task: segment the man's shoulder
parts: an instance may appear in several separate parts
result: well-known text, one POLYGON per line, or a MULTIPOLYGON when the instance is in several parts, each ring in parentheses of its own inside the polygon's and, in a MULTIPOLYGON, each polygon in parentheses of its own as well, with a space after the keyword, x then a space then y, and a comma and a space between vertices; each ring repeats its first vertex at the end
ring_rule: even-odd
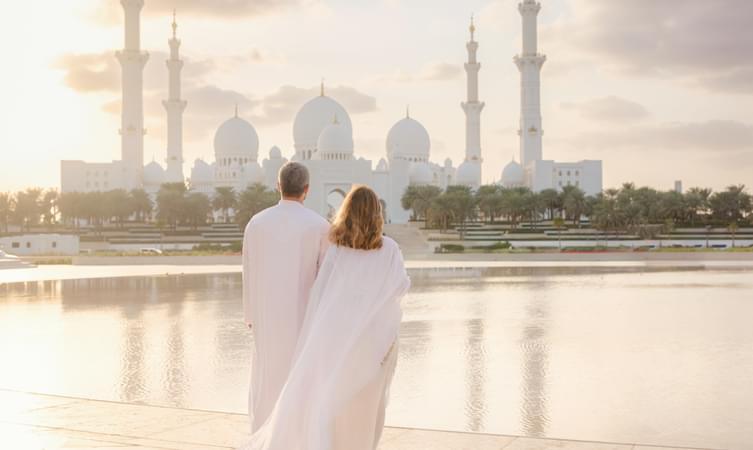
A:
POLYGON ((324 218, 319 214, 307 207, 303 207, 302 210, 308 222, 314 226, 318 228, 324 228, 329 229, 330 223, 324 218))
POLYGON ((274 205, 263 210, 259 212, 252 216, 246 227, 246 231, 252 229, 253 227, 261 222, 263 222, 269 218, 274 216, 277 205, 274 205))

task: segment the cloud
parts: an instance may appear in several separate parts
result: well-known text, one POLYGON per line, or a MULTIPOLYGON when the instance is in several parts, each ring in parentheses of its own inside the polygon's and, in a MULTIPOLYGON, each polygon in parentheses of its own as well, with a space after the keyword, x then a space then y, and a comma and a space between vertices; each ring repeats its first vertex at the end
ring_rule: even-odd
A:
MULTIPOLYGON (((64 79, 65 84, 77 92, 121 92, 121 68, 114 52, 103 52, 101 53, 71 54, 62 55, 52 66, 65 72, 64 79)), ((167 69, 163 63, 168 57, 167 53, 159 51, 151 53, 143 74, 145 91, 167 89, 167 69)), ((216 68, 216 63, 211 59, 195 60, 183 56, 185 62, 182 74, 183 84, 190 85, 197 83, 216 68)))
POLYGON ((753 70, 753 59, 748 57, 753 44, 753 3, 748 0, 711 1, 707 0, 683 0, 681 7, 675 2, 648 0, 637 0, 613 2, 585 0, 570 0, 572 17, 542 28, 542 41, 547 43, 549 53, 574 54, 588 56, 595 65, 606 66, 629 75, 678 77, 689 83, 701 85, 710 90, 730 92, 751 93, 749 79, 744 77, 753 70))
POLYGON ((603 150, 628 149, 640 151, 643 155, 660 151, 696 151, 712 153, 732 153, 745 151, 753 152, 753 125, 727 120, 714 120, 703 122, 663 124, 659 125, 643 125, 611 130, 602 130, 582 133, 563 141, 574 147, 589 150, 603 150))
MULTIPOLYGON (((236 104, 240 115, 250 116, 259 103, 238 91, 224 89, 211 85, 204 85, 185 89, 182 97, 188 101, 184 116, 184 132, 187 139, 200 139, 216 129, 221 122, 233 116, 236 104)), ((150 135, 161 135, 166 121, 166 113, 162 105, 166 92, 153 91, 144 94, 144 113, 146 126, 150 135)), ((103 105, 103 110, 118 117, 121 113, 121 101, 119 98, 108 102, 103 105)))
MULTIPOLYGON (((182 0, 178 2, 171 0, 148 0, 143 9, 143 15, 168 17, 176 7, 179 15, 196 16, 202 18, 216 18, 226 20, 240 20, 252 17, 281 12, 292 8, 311 5, 317 3, 313 0, 182 0)), ((91 18, 97 22, 112 25, 120 23, 122 19, 122 8, 118 1, 109 0, 105 2, 92 14, 91 18)))
POLYGON ((568 102, 560 104, 564 109, 577 111, 584 119, 597 121, 618 122, 635 122, 647 118, 649 114, 646 108, 641 104, 614 96, 610 96, 577 103, 568 102))
POLYGON ((280 53, 275 53, 262 50, 258 48, 253 48, 239 55, 221 56, 217 57, 212 60, 217 70, 224 71, 233 70, 240 66, 251 64, 283 64, 287 62, 285 56, 280 53))
MULTIPOLYGON (((301 88, 285 84, 273 93, 259 99, 259 106, 253 117, 256 122, 274 124, 288 122, 292 122, 294 115, 304 103, 319 94, 319 88, 301 88)), ((351 87, 345 86, 336 87, 326 88, 326 94, 341 103, 349 114, 358 114, 372 112, 377 110, 376 98, 363 93, 351 87)))
POLYGON ((119 88, 120 80, 120 74, 115 57, 113 53, 100 53, 98 54, 67 54, 59 58, 54 65, 54 67, 65 71, 64 82, 71 88, 79 92, 113 91, 119 88))
POLYGON ((426 66, 418 76, 418 80, 435 81, 453 80, 460 77, 462 73, 461 66, 457 64, 443 63, 438 63, 432 65, 426 66))
POLYGON ((463 74, 462 66, 458 64, 445 63, 442 62, 438 63, 427 64, 416 73, 409 73, 399 69, 390 74, 380 75, 373 80, 376 82, 390 81, 407 83, 421 81, 445 81, 458 79, 463 74))

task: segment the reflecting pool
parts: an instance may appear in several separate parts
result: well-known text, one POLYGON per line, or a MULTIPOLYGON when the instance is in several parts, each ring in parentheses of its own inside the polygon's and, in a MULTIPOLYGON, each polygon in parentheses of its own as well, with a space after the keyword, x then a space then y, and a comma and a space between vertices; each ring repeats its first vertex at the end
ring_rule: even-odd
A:
MULTIPOLYGON (((405 300, 399 363, 388 413, 388 425, 549 437, 707 447, 746 447, 753 439, 753 270, 652 267, 604 267, 510 267, 415 271, 413 288, 405 300)), ((233 273, 9 283, 0 285, 0 388, 180 407, 239 412, 245 411, 250 335, 241 321, 241 275, 233 273)))

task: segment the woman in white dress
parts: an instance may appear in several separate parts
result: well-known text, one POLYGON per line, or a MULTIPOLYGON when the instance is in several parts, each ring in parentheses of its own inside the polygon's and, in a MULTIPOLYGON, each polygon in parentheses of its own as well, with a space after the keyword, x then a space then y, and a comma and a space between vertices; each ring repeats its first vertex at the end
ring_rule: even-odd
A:
POLYGON ((387 397, 397 358, 397 339, 402 313, 398 302, 410 286, 399 247, 393 240, 382 235, 383 219, 380 202, 376 194, 366 186, 356 186, 346 197, 334 221, 330 234, 332 245, 327 252, 314 285, 290 374, 270 417, 243 448, 255 450, 375 450, 382 432, 387 397))

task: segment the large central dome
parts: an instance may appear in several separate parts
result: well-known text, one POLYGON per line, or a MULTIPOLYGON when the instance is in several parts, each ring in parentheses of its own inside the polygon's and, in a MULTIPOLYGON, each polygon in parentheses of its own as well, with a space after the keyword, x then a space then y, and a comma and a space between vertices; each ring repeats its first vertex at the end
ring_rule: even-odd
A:
POLYGON ((296 115, 293 128, 294 146, 297 152, 315 151, 319 137, 324 129, 330 125, 336 117, 342 127, 344 127, 349 135, 352 135, 352 126, 350 118, 345 109, 336 100, 324 95, 320 95, 304 104, 296 115))

